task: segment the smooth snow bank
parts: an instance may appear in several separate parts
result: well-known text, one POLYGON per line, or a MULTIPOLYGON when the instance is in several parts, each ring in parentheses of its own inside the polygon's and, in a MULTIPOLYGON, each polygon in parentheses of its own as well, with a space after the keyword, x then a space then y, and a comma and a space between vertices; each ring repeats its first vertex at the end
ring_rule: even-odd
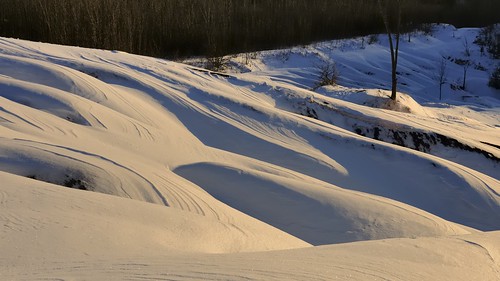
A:
POLYGON ((41 259, 37 256, 25 257, 19 256, 6 259, 0 256, 0 277, 7 280, 45 280, 49 279, 74 280, 137 280, 141 279, 162 280, 361 280, 432 280, 495 281, 499 280, 500 232, 492 232, 464 236, 433 238, 399 239, 363 242, 283 251, 214 255, 164 252, 153 251, 136 254, 123 254, 123 248, 97 259, 92 256, 77 257, 71 256, 63 256, 41 259))
POLYGON ((0 194, 0 219, 2 226, 0 230, 0 247, 2 251, 2 258, 25 258, 30 259, 36 257, 41 260, 53 257, 95 257, 110 255, 137 255, 150 252, 163 253, 180 252, 225 253, 251 251, 260 251, 307 247, 309 244, 262 223, 242 216, 233 218, 239 222, 235 224, 209 218, 173 208, 166 208, 159 205, 90 192, 81 192, 0 172, 2 183, 0 194))
POLYGON ((217 199, 251 216, 315 245, 320 245, 361 240, 370 240, 397 237, 435 236, 464 234, 469 233, 465 229, 415 208, 394 201, 353 192, 312 180, 306 181, 297 175, 291 174, 278 176, 256 171, 242 170, 234 167, 222 166, 211 163, 200 163, 178 168, 175 172, 190 180, 206 190, 217 199), (224 183, 220 184, 220 179, 224 179, 224 183))
POLYGON ((336 280, 491 280, 498 280, 500 256, 500 232, 436 238, 393 239, 308 248, 306 243, 259 223, 248 224, 245 232, 233 225, 175 209, 91 192, 80 192, 0 172, 3 187, 0 191, 0 218, 2 222, 0 233, 0 279, 5 280, 124 280, 128 279, 181 280, 336 280), (206 253, 229 253, 243 250, 260 250, 254 253, 210 254, 206 253), (284 251, 265 251, 267 249, 304 248, 284 251))

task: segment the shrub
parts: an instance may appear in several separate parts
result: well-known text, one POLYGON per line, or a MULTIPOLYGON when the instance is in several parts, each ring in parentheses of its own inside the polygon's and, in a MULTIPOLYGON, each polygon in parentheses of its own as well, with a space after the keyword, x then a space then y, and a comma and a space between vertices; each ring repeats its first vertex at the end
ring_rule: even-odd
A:
POLYGON ((338 80, 339 74, 335 63, 333 62, 327 62, 325 63, 317 66, 318 80, 316 86, 316 88, 323 86, 332 85, 336 85, 338 80))
POLYGON ((80 179, 73 178, 69 178, 64 181, 63 185, 67 187, 74 188, 82 190, 88 190, 84 182, 80 179))
POLYGON ((379 42, 379 39, 377 34, 373 34, 368 36, 368 42, 366 42, 370 45, 374 44, 379 42))
POLYGON ((423 32, 424 35, 429 36, 433 36, 435 29, 434 31, 435 25, 433 24, 428 23, 424 23, 420 25, 418 29, 423 32))
POLYGON ((206 61, 205 68, 209 70, 216 71, 222 71, 226 68, 229 61, 228 59, 222 56, 219 56, 215 57, 210 57, 206 58, 206 61))
POLYGON ((276 55, 279 60, 283 62, 281 63, 285 63, 290 59, 292 52, 292 50, 291 49, 287 49, 279 51, 276 55))
POLYGON ((500 89, 500 66, 497 66, 497 67, 490 77, 489 83, 488 85, 493 88, 498 89, 500 89))

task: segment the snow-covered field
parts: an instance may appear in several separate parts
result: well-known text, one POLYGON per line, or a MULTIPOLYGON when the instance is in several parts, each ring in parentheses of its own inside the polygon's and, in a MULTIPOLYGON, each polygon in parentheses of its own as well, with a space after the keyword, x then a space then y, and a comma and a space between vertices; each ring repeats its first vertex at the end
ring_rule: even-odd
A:
POLYGON ((321 43, 289 50, 269 51, 229 58, 232 67, 226 75, 175 62, 112 51, 93 50, 0 38, 0 280, 413 280, 500 280, 500 92, 487 87, 489 74, 499 62, 481 54, 477 46, 470 42, 471 60, 482 69, 470 68, 466 91, 450 89, 462 75, 462 66, 448 63, 448 83, 443 86, 443 100, 439 100, 437 83, 432 76, 442 55, 453 59, 462 56, 464 37, 472 43, 479 30, 440 26, 433 36, 417 35, 401 45, 401 92, 397 103, 388 102, 386 86, 389 80, 388 51, 381 35, 378 43, 368 45, 362 38, 321 43), (315 87, 317 65, 334 60, 339 70, 339 86, 315 87))

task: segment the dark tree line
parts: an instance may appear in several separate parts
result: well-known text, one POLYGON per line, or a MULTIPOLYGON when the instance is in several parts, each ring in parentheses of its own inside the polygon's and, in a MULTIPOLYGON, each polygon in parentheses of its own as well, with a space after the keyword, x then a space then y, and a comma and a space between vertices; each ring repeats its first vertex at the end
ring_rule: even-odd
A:
MULTIPOLYGON (((0 0, 0 36, 13 37, 60 44, 127 51, 133 53, 172 58, 182 56, 200 55, 215 56, 237 52, 259 50, 307 43, 320 40, 349 37, 384 31, 384 25, 379 14, 376 0, 0 0)), ((403 30, 418 28, 422 23, 447 22, 457 25, 479 26, 499 22, 498 7, 498 0, 402 0, 403 30)))

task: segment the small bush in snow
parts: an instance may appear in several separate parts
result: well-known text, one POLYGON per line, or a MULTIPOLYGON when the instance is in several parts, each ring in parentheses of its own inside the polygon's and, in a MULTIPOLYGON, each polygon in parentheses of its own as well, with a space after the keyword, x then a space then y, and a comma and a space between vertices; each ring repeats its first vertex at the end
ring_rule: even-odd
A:
POLYGON ((85 187, 85 182, 80 179, 73 178, 69 178, 67 175, 68 178, 64 181, 63 185, 67 187, 74 188, 82 190, 88 190, 86 186, 85 187))
POLYGON ((434 33, 434 28, 435 28, 434 24, 423 23, 425 24, 421 24, 418 29, 422 31, 426 36, 432 36, 434 33))
POLYGON ((317 84, 317 88, 320 87, 330 85, 336 85, 338 80, 339 74, 335 63, 333 62, 327 62, 325 63, 317 66, 318 79, 317 84))
POLYGON ((290 49, 285 49, 287 50, 283 50, 279 52, 278 52, 276 56, 284 63, 288 61, 289 60, 292 53, 292 50, 290 49))
POLYGON ((500 89, 500 66, 498 66, 495 70, 490 77, 489 83, 488 85, 493 88, 498 89, 500 89))
POLYGON ((251 61, 256 59, 258 54, 257 52, 248 52, 244 54, 244 63, 245 65, 249 65, 251 61))
POLYGON ((226 68, 229 61, 227 58, 220 56, 216 57, 210 57, 206 58, 206 61, 205 68, 209 70, 216 71, 222 71, 226 68))
POLYGON ((487 68, 485 67, 480 63, 479 63, 475 65, 474 64, 474 69, 481 71, 487 71, 487 68))
POLYGON ((370 45, 374 44, 379 42, 379 38, 377 34, 373 34, 368 37, 368 42, 366 42, 370 45))
POLYGON ((439 100, 443 99, 442 98, 442 87, 447 81, 447 60, 444 58, 442 58, 438 65, 435 73, 434 74, 434 81, 435 79, 438 83, 439 87, 439 100))

